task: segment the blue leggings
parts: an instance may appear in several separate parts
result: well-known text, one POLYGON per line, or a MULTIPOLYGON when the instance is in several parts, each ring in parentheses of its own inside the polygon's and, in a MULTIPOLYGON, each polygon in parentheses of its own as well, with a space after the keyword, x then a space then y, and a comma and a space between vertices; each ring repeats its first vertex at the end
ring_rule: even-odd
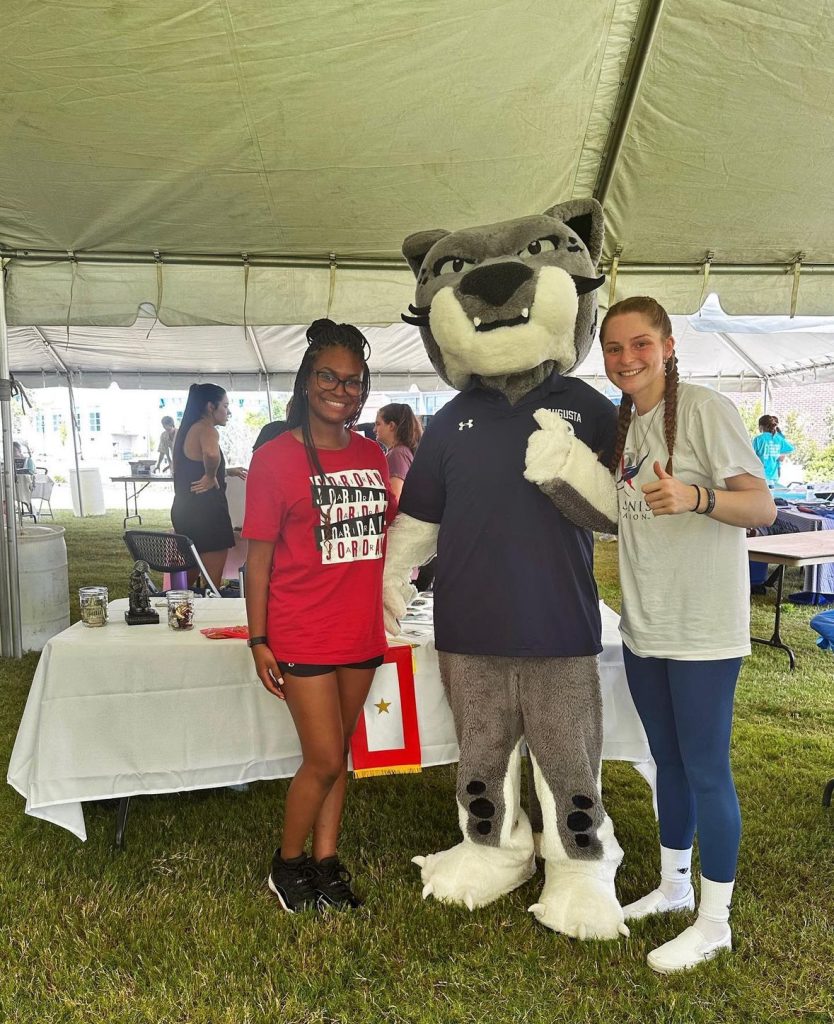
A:
POLYGON ((702 875, 715 882, 730 882, 735 875, 741 828, 740 814, 729 758, 734 693, 742 658, 707 661, 686 661, 639 657, 623 645, 623 655, 630 691, 647 735, 652 754, 657 766, 657 800, 661 844, 670 849, 689 849, 697 828, 702 875))

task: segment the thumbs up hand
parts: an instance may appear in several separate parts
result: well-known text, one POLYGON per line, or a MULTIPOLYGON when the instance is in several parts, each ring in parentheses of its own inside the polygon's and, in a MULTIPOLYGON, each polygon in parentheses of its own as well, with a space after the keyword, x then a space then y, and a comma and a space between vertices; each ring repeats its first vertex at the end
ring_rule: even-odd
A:
POLYGON ((696 504, 696 491, 700 501, 700 493, 693 484, 686 484, 676 478, 662 467, 659 461, 655 461, 652 467, 658 481, 642 485, 643 497, 655 516, 662 515, 671 515, 694 511, 696 504))

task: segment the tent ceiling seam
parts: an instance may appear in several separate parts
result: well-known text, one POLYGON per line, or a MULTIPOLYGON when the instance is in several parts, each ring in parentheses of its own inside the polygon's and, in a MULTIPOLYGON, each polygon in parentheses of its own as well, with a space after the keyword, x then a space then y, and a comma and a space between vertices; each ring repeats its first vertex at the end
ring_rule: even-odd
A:
POLYGON ((638 27, 634 47, 634 59, 629 69, 627 65, 624 77, 624 84, 618 108, 615 113, 603 153, 593 195, 604 207, 622 150, 658 28, 665 0, 648 0, 642 25, 638 16, 638 27))

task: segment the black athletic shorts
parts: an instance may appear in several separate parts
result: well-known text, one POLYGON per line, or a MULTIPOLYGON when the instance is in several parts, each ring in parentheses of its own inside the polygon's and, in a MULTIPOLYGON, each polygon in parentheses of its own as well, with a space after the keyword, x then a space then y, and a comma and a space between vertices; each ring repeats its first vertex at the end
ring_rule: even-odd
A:
POLYGON ((384 656, 380 655, 365 661, 343 665, 331 665, 292 663, 281 661, 277 661, 282 674, 286 673, 298 677, 311 677, 326 674, 334 671, 339 667, 355 669, 375 669, 383 664, 384 656))

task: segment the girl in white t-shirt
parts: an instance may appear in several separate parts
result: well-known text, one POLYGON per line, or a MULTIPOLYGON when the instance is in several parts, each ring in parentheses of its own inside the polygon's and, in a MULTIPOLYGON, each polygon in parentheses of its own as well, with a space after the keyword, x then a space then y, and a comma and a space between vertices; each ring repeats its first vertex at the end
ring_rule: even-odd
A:
POLYGON ((693 837, 698 834, 701 865, 701 895, 696 923, 648 955, 648 964, 661 974, 692 967, 731 947, 729 914, 740 836, 740 818, 729 756, 734 691, 743 655, 749 653, 749 588, 744 528, 771 524, 777 513, 741 418, 731 402, 718 392, 679 382, 670 318, 655 299, 634 296, 610 307, 600 330, 607 377, 623 391, 613 468, 618 494, 620 571, 623 599, 621 628, 628 683, 657 764, 657 794, 661 849, 661 873, 658 888, 625 908, 626 921, 652 914, 695 909, 690 870, 693 837))

